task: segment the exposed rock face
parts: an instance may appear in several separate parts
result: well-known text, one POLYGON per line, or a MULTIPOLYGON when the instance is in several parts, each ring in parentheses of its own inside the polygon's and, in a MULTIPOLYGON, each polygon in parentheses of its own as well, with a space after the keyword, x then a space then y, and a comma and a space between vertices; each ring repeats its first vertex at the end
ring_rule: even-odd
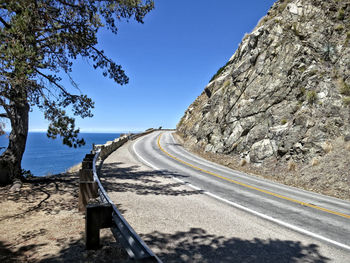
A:
POLYGON ((350 1, 346 0, 281 0, 276 2, 252 33, 245 36, 242 42, 221 73, 207 85, 204 91, 187 110, 177 127, 178 132, 186 141, 197 145, 210 152, 229 154, 238 154, 254 163, 260 163, 269 158, 302 161, 307 161, 315 156, 324 154, 327 149, 326 145, 332 138, 350 135, 350 1))

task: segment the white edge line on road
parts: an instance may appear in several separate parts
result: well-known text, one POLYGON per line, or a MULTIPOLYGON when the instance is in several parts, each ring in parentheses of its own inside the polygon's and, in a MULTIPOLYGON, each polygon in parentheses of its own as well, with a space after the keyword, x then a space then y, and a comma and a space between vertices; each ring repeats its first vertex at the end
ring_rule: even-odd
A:
MULTIPOLYGON (((184 181, 173 176, 172 177, 173 179, 182 183, 196 190, 200 190, 205 194, 211 197, 226 203, 232 206, 270 221, 285 227, 307 235, 315 238, 321 240, 325 241, 336 246, 338 246, 347 250, 350 250, 350 246, 344 244, 322 236, 304 229, 294 225, 285 222, 267 215, 261 213, 241 205, 228 200, 218 196, 210 192, 204 190, 198 187, 184 181)), ((137 152, 135 146, 139 141, 138 139, 133 145, 133 149, 138 158, 148 166, 156 170, 161 170, 161 169, 147 161, 137 152)))
POLYGON ((137 141, 133 143, 133 150, 137 156, 143 163, 152 168, 156 170, 160 170, 161 169, 156 166, 150 163, 143 158, 137 151, 135 147, 135 146, 140 140, 139 138, 137 141))

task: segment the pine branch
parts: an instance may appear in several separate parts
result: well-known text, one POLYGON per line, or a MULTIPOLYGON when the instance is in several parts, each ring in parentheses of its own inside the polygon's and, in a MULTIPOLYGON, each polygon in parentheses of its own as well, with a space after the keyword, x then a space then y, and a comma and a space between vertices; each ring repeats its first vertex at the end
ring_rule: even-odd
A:
POLYGON ((4 26, 9 29, 11 28, 11 24, 10 26, 1 16, 0 18, 0 22, 3 23, 4 26))
POLYGON ((48 76, 44 74, 38 70, 35 69, 35 73, 36 72, 41 76, 48 80, 51 83, 60 89, 66 96, 70 96, 70 94, 65 90, 63 86, 58 83, 48 76))
POLYGON ((9 120, 9 117, 7 113, 0 113, 0 118, 8 118, 9 120))

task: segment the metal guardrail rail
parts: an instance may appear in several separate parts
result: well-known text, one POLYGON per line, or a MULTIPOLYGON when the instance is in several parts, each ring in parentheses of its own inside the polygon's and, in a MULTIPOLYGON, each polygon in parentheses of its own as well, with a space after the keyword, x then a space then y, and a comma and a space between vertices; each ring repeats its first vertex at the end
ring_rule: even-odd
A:
POLYGON ((100 181, 96 171, 96 162, 100 154, 100 151, 97 151, 92 162, 93 178, 96 183, 98 187, 98 193, 101 200, 103 204, 109 204, 112 208, 112 224, 111 229, 115 237, 119 240, 126 250, 130 258, 136 260, 136 262, 155 262, 160 263, 162 262, 151 250, 128 223, 118 210, 116 206, 112 201, 105 190, 100 181))

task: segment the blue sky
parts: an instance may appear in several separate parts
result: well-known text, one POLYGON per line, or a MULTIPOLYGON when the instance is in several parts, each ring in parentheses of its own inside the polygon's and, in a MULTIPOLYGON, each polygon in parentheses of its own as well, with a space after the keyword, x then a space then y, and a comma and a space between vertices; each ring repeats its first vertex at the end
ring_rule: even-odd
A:
MULTIPOLYGON (((117 35, 104 30, 99 33, 99 48, 104 49, 106 54, 123 67, 130 80, 128 85, 119 86, 109 79, 103 77, 99 70, 94 70, 89 62, 79 59, 74 65, 72 77, 78 83, 81 90, 95 101, 94 117, 87 119, 77 119, 77 126, 81 128, 81 132, 114 132, 141 131, 151 127, 175 128, 186 109, 203 90, 212 76, 235 52, 245 33, 250 33, 261 17, 265 15, 275 0, 179 0, 175 1, 165 0, 155 0, 155 8, 146 16, 144 24, 122 22, 119 26, 119 31, 117 35)), ((41 112, 35 109, 30 115, 29 131, 39 131, 46 130, 47 124, 41 112)))

